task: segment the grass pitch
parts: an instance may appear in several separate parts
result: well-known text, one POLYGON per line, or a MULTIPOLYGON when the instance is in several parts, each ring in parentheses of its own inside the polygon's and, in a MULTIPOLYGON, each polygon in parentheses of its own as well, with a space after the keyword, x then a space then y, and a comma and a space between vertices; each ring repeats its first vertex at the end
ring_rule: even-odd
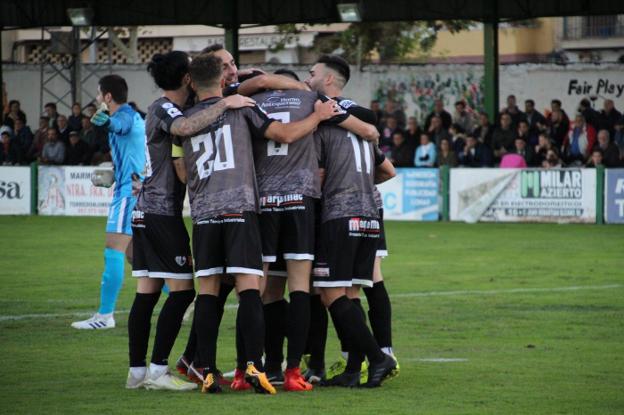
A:
MULTIPOLYGON (((394 344, 401 366, 400 376, 376 390, 315 389, 312 393, 279 393, 275 397, 230 392, 214 395, 124 389, 127 366, 126 320, 136 283, 128 276, 118 304, 117 329, 103 332, 78 332, 68 325, 97 309, 105 218, 1 217, 0 222, 0 277, 2 284, 0 300, 0 414, 176 414, 187 413, 268 414, 285 413, 310 414, 623 414, 624 406, 624 228, 616 226, 459 224, 453 223, 387 223, 390 257, 382 265, 393 304, 394 344)), ((234 366, 234 310, 229 308, 224 316, 219 345, 219 366, 226 372, 234 366)), ((183 349, 189 328, 185 324, 171 356, 172 364, 183 349)), ((327 351, 328 365, 339 353, 332 327, 327 351)))

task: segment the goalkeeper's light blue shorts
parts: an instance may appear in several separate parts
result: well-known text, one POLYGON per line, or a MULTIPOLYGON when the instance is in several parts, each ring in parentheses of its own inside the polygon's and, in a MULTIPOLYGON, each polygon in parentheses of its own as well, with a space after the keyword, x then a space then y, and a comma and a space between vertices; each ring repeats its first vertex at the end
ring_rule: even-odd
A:
POLYGON ((106 233, 117 233, 121 234, 132 235, 131 223, 133 210, 137 200, 135 196, 128 196, 124 197, 120 196, 114 196, 111 204, 109 208, 109 213, 106 228, 106 233))

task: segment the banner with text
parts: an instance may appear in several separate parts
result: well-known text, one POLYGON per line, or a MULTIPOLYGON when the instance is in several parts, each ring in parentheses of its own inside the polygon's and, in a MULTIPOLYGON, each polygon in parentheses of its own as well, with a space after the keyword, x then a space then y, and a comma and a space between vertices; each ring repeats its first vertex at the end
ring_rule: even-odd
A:
POLYGON ((554 170, 532 169, 460 169, 451 169, 450 180, 450 220, 472 223, 479 221, 492 222, 529 222, 594 223, 596 219, 596 171, 592 169, 558 169, 554 170))
POLYGON ((38 210, 40 215, 92 216, 107 216, 109 206, 112 200, 114 185, 110 188, 95 187, 91 182, 91 177, 96 167, 68 166, 40 166, 38 176, 38 210))
POLYGON ((392 220, 437 221, 439 217, 439 173, 438 169, 398 168, 396 177, 378 186, 382 198, 384 210, 384 219, 392 220))
POLYGON ((31 214, 31 167, 20 167, 0 166, 0 215, 31 214))
POLYGON ((616 223, 620 224, 624 223, 624 169, 607 169, 605 172, 605 219, 606 223, 616 223))

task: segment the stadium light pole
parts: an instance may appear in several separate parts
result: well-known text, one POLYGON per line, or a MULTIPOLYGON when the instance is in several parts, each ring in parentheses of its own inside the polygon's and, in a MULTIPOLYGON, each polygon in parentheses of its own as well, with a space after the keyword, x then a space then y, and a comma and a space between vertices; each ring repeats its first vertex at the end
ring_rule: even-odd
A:
POLYGON ((80 33, 81 27, 91 26, 94 14, 92 8, 67 8, 67 15, 72 24, 72 30, 73 34, 72 39, 72 55, 71 86, 72 104, 81 101, 82 95, 82 81, 81 68, 82 64, 80 39, 81 37, 80 33))
POLYGON ((496 123, 497 116, 499 109, 499 52, 498 29, 498 4, 497 0, 490 1, 492 15, 484 21, 483 27, 484 39, 484 107, 492 123, 496 123))

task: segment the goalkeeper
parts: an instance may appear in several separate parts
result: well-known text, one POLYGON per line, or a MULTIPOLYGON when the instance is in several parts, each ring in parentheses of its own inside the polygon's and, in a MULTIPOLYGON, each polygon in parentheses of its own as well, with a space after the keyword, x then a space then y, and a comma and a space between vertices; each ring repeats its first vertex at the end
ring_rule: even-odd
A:
POLYGON ((94 330, 115 328, 115 321, 113 315, 117 298, 123 282, 125 259, 126 255, 130 260, 132 255, 130 242, 132 238, 131 222, 132 212, 136 202, 136 198, 132 191, 133 180, 137 180, 142 174, 146 163, 145 146, 145 124, 140 115, 127 104, 128 88, 126 81, 118 75, 107 75, 99 80, 97 99, 101 107, 90 120, 97 128, 107 129, 114 170, 115 189, 106 225, 106 246, 104 252, 104 267, 100 291, 100 306, 97 312, 89 319, 72 323, 73 328, 94 330), (105 111, 106 107, 111 115, 105 111))

